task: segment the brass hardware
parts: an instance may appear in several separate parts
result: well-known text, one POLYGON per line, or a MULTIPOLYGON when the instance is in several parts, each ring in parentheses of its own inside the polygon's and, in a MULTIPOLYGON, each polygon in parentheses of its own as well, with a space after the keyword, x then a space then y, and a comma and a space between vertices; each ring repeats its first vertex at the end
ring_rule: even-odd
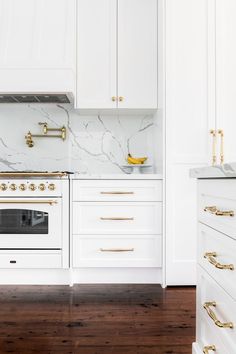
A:
POLYGON ((0 171, 0 177, 11 177, 9 178, 16 177, 63 177, 68 175, 67 172, 18 172, 10 173, 12 172, 7 172, 1 173, 0 171))
POLYGON ((212 307, 216 307, 216 302, 214 301, 210 302, 205 302, 203 306, 207 313, 210 318, 212 319, 216 326, 220 327, 221 328, 234 328, 234 326, 232 322, 230 322, 224 323, 219 320, 216 315, 211 308, 212 307))
POLYGON ((134 250, 134 248, 112 248, 108 249, 100 248, 100 251, 103 252, 133 252, 134 250))
POLYGON ((115 102, 117 101, 117 97, 116 96, 112 96, 112 101, 115 102))
POLYGON ((67 127, 63 126, 60 128, 49 128, 47 123, 45 122, 39 122, 38 124, 41 126, 43 126, 43 134, 33 134, 29 131, 25 137, 26 141, 26 143, 28 146, 29 147, 33 147, 34 145, 33 137, 34 138, 60 138, 64 141, 66 138, 66 128, 67 127), (62 134, 53 135, 53 134, 50 135, 47 133, 51 131, 58 131, 62 134))
POLYGON ((234 270, 234 265, 232 264, 225 265, 218 262, 216 262, 218 261, 214 258, 217 257, 217 253, 215 252, 206 252, 204 255, 204 259, 205 257, 208 261, 210 263, 215 267, 218 269, 227 270, 234 270))
POLYGON ((124 97, 123 96, 119 96, 119 102, 123 102, 124 101, 124 97))
POLYGON ((220 210, 215 206, 208 206, 203 209, 205 210, 203 211, 208 212, 217 216, 227 216, 234 217, 235 214, 233 210, 225 211, 220 210))
POLYGON ((52 205, 57 204, 57 201, 55 200, 10 200, 12 199, 5 200, 1 200, 0 198, 0 204, 47 204, 52 205))
POLYGON ((26 185, 25 184, 21 184, 20 183, 19 188, 21 191, 25 191, 26 189, 26 185))
POLYGON ((100 192, 100 194, 105 195, 132 195, 135 193, 133 192, 122 192, 116 191, 112 191, 110 192, 100 192))
POLYGON ((32 183, 29 185, 29 189, 32 191, 35 191, 36 189, 36 185, 32 183))
POLYGON ((212 163, 213 167, 215 165, 217 161, 216 150, 216 141, 217 137, 216 134, 216 130, 210 130, 210 134, 211 134, 213 138, 212 145, 212 163))
POLYGON ((6 191, 7 189, 7 185, 4 183, 3 182, 0 186, 0 190, 2 191, 6 191))
POLYGON ((218 134, 219 134, 221 138, 220 149, 220 163, 223 164, 224 162, 224 133, 222 129, 220 129, 218 130, 218 134))
POLYGON ((216 349, 215 345, 211 345, 209 346, 205 346, 203 349, 203 353, 205 354, 209 354, 209 351, 216 351, 216 349))
POLYGON ((45 184, 41 183, 40 183, 38 187, 38 188, 40 191, 44 191, 46 188, 45 184))
POLYGON ((56 188, 55 184, 52 183, 48 185, 48 189, 51 191, 54 191, 56 188))
POLYGON ((123 217, 100 217, 101 220, 106 220, 110 221, 108 220, 117 221, 121 220, 123 221, 134 220, 134 218, 132 217, 128 218, 127 216, 127 218, 123 217))
POLYGON ((16 191, 17 187, 17 185, 13 183, 14 184, 11 184, 9 188, 11 189, 9 190, 16 191))

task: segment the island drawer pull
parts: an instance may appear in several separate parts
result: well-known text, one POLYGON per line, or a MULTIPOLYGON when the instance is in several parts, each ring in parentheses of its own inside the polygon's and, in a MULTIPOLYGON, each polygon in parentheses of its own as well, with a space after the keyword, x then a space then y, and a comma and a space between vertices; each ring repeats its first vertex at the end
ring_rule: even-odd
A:
POLYGON ((219 320, 214 312, 211 308, 212 307, 216 307, 216 302, 214 301, 210 302, 205 302, 203 306, 206 311, 208 315, 213 321, 216 326, 222 328, 234 328, 234 324, 232 322, 228 322, 224 323, 219 320))
POLYGON ((208 345, 210 346, 205 346, 203 349, 203 353, 205 354, 209 354, 209 351, 216 351, 216 349, 215 345, 208 345))
POLYGON ((215 206, 206 206, 204 209, 205 212, 208 212, 217 216, 227 216, 234 217, 235 214, 233 210, 225 211, 220 210, 215 206))
POLYGON ((109 248, 111 249, 100 248, 100 251, 103 252, 133 252, 134 250, 134 248, 109 248))
POLYGON ((100 217, 100 220, 107 221, 112 221, 110 220, 115 221, 121 221, 119 220, 123 221, 127 221, 131 220, 131 221, 135 219, 132 217, 100 217))
POLYGON ((115 191, 109 191, 111 192, 106 191, 108 192, 102 191, 101 190, 100 194, 105 195, 132 195, 135 193, 133 192, 129 192, 115 191))
POLYGON ((222 264, 218 262, 216 262, 218 261, 214 258, 217 257, 217 253, 215 252, 206 252, 204 255, 204 259, 205 257, 208 261, 210 263, 215 267, 218 269, 229 270, 234 270, 234 265, 232 264, 222 264))

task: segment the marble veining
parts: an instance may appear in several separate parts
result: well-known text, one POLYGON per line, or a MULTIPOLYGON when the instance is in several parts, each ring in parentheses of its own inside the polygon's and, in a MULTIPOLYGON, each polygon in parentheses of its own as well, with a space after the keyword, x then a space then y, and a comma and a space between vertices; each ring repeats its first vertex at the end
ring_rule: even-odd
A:
MULTIPOLYGON (((78 171, 83 174, 127 173, 123 166, 126 162, 126 157, 128 153, 139 156, 143 156, 147 155, 149 158, 148 163, 152 165, 154 153, 153 137, 155 125, 152 115, 138 116, 103 116, 99 115, 87 116, 82 116, 69 105, 41 105, 5 104, 0 107, 1 132, 0 141, 0 170, 67 170, 78 171), (35 147, 29 148, 25 143, 24 135, 30 130, 33 134, 40 133, 39 122, 46 122, 52 127, 58 127, 65 125, 67 129, 67 140, 64 142, 59 139, 45 139, 35 138, 35 147)), ((154 172, 151 169, 148 173, 154 172)))
POLYGON ((233 163, 226 163, 222 165, 210 166, 203 167, 199 168, 195 168, 190 170, 190 177, 197 178, 236 178, 236 162, 231 162, 233 163))

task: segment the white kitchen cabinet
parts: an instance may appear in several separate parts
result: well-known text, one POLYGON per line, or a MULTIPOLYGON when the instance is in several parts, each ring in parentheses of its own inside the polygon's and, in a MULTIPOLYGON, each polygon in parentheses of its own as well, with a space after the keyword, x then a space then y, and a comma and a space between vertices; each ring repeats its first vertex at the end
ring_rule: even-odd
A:
POLYGON ((60 92, 72 92, 75 88, 75 75, 76 53, 75 49, 76 19, 75 13, 76 5, 75 0, 0 0, 0 92, 45 92, 49 91, 60 92))
POLYGON ((77 47, 77 109, 108 109, 113 108, 136 109, 157 109, 157 0, 103 0, 78 0, 77 10, 78 22, 77 47))

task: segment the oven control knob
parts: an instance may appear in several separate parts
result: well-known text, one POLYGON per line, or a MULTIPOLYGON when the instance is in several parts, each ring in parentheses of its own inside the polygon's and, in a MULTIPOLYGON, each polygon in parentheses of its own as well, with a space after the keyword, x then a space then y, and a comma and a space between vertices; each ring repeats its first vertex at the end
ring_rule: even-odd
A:
POLYGON ((17 185, 15 184, 11 184, 9 188, 11 189, 9 190, 16 191, 17 187, 17 185))
POLYGON ((56 187, 54 183, 52 183, 48 185, 48 189, 51 191, 53 191, 57 188, 56 187))
POLYGON ((7 185, 5 183, 1 183, 3 184, 0 184, 0 190, 2 191, 6 191, 7 189, 7 185))
POLYGON ((29 188, 31 191, 35 191, 36 189, 36 185, 32 183, 30 185, 29 183, 29 188))
POLYGON ((21 191, 25 191, 26 189, 26 185, 25 184, 21 184, 20 183, 19 188, 21 191))
POLYGON ((41 185, 40 183, 38 187, 40 191, 44 191, 46 188, 45 184, 41 183, 41 185))

